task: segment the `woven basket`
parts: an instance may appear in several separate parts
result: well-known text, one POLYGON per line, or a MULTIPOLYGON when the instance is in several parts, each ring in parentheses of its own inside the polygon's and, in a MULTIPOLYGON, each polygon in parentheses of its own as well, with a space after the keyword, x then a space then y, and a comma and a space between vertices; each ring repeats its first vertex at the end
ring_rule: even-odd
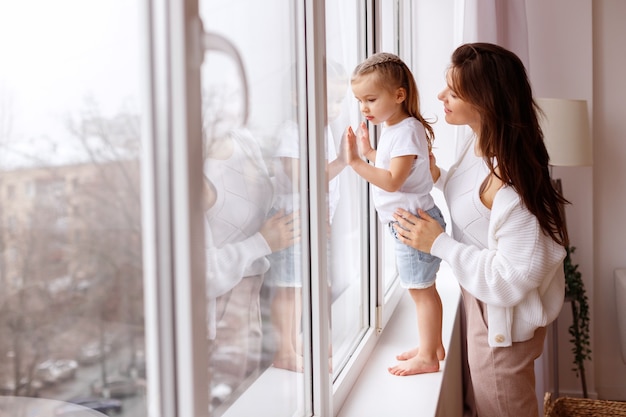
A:
POLYGON ((551 393, 547 392, 544 397, 544 417, 626 417, 626 402, 603 400, 597 400, 582 398, 563 397, 557 398, 553 403, 551 400, 551 393))

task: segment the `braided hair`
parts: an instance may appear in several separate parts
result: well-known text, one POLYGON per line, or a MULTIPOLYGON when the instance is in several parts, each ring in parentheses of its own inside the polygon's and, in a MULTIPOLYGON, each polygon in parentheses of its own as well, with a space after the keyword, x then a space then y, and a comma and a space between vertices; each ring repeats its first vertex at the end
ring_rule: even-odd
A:
POLYGON ((406 94, 406 98, 402 103, 404 111, 409 115, 417 119, 425 128, 429 151, 432 149, 432 143, 434 140, 434 132, 430 122, 426 121, 421 114, 419 106, 419 94, 415 80, 409 68, 397 55, 391 53, 381 52, 372 55, 361 63, 354 69, 351 80, 351 82, 364 75, 377 74, 377 80, 385 90, 392 92, 399 88, 403 88, 406 94))

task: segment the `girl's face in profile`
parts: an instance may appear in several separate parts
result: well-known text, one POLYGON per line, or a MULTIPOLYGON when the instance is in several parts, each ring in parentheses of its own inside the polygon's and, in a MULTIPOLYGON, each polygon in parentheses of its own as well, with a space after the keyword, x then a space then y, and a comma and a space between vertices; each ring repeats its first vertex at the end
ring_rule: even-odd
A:
POLYGON ((406 118, 402 105, 405 98, 404 89, 398 88, 395 92, 391 92, 382 86, 374 72, 366 75, 362 75, 354 79, 351 84, 353 93, 360 105, 360 109, 365 118, 370 122, 374 124, 378 124, 385 123, 389 126, 397 123, 406 118))
POLYGON ((438 95, 438 99, 443 102, 446 122, 453 125, 469 125, 476 134, 480 131, 480 114, 471 104, 461 99, 458 95, 452 88, 451 74, 448 70, 447 77, 447 85, 438 95))

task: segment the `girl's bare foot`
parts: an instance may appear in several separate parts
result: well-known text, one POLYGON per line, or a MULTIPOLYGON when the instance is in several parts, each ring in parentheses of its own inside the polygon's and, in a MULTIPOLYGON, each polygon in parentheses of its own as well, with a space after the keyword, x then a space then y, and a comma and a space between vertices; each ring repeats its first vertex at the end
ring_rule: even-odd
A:
MULTIPOLYGON (((275 357, 272 365, 273 367, 287 370, 302 373, 304 365, 303 362, 303 357, 300 355, 296 355, 294 356, 289 356, 275 357)), ((329 358, 328 363, 329 369, 329 373, 333 374, 332 373, 333 366, 332 362, 332 358, 329 358)))
POLYGON ((278 368, 301 373, 303 372, 303 356, 294 354, 292 355, 287 355, 275 356, 274 360, 272 364, 275 368, 278 368))
MULTIPOLYGON (((413 358, 417 356, 419 352, 419 347, 403 352, 395 357, 397 358, 396 359, 400 361, 405 361, 413 358)), ((442 344, 437 350, 437 357, 439 361, 443 361, 445 358, 445 350, 442 344)))
POLYGON ((433 373, 439 371, 439 360, 427 361, 415 355, 411 358, 400 362, 394 366, 387 369, 391 374, 399 376, 405 376, 426 373, 433 373))

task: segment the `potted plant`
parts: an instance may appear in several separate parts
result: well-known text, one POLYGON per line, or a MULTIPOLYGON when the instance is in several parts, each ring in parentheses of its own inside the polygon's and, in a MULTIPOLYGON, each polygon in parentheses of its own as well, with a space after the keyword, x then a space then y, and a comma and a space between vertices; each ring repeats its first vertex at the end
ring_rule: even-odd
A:
POLYGON ((569 328, 570 340, 572 344, 572 352, 574 356, 573 362, 574 366, 572 369, 581 380, 584 398, 587 398, 587 390, 584 363, 585 360, 591 360, 591 355, 589 329, 589 311, 588 300, 582 279, 581 274, 578 270, 578 264, 572 264, 571 256, 575 251, 576 247, 566 247, 567 253, 564 262, 564 272, 566 285, 565 290, 565 300, 570 302, 572 310, 572 323, 569 328))

